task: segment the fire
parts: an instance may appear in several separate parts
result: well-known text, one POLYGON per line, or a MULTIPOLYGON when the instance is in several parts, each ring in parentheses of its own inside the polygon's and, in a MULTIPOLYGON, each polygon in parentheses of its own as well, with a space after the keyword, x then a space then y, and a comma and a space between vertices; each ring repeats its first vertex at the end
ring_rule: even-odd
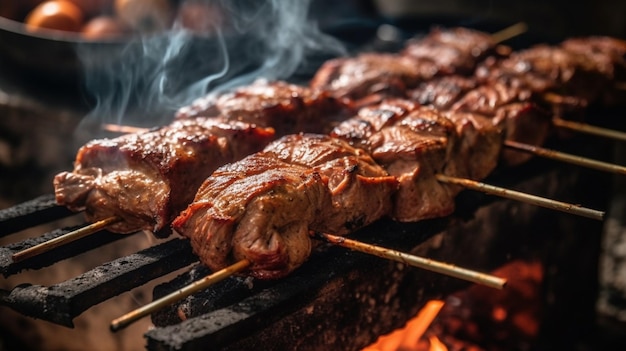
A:
POLYGON ((540 262, 516 260, 495 271, 494 275, 507 278, 507 287, 503 290, 496 290, 482 286, 475 285, 449 296, 446 302, 438 300, 430 300, 415 317, 408 322, 405 327, 381 337, 374 343, 361 351, 446 351, 450 349, 468 349, 472 350, 520 348, 519 345, 530 343, 539 333, 541 314, 540 291, 543 278, 543 267, 540 262))
MULTIPOLYGON (((420 340, 440 311, 444 307, 444 302, 440 300, 429 300, 426 304, 413 319, 409 320, 404 328, 395 331, 389 334, 381 336, 375 343, 363 349, 363 351, 384 351, 407 350, 418 350, 417 346, 420 345, 420 340)), ((447 351, 446 346, 435 336, 429 337, 430 351, 447 351)))

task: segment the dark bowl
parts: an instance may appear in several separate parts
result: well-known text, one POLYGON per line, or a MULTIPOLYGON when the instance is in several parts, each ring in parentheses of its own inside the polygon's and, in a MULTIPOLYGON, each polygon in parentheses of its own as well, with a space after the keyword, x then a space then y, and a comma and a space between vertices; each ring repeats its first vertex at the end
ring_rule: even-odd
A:
POLYGON ((131 36, 122 38, 93 40, 86 39, 75 33, 50 30, 35 33, 27 31, 23 23, 6 18, 0 16, 0 54, 2 61, 23 73, 28 75, 33 74, 39 77, 64 80, 75 79, 83 69, 83 64, 80 59, 79 52, 90 53, 90 56, 99 58, 95 63, 113 60, 130 43, 134 40, 131 36))

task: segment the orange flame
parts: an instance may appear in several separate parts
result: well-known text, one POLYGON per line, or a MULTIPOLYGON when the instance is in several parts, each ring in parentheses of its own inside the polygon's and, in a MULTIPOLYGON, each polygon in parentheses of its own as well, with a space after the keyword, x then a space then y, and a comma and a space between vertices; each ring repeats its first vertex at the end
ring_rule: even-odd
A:
MULTIPOLYGON (((413 319, 409 320, 404 328, 396 330, 389 334, 381 336, 375 343, 363 349, 362 351, 395 351, 401 349, 414 349, 430 325, 444 305, 444 302, 440 300, 431 300, 425 305, 413 319)), ((430 351, 447 351, 447 348, 438 339, 434 342, 439 344, 434 349, 432 341, 430 351)))
POLYGON ((433 336, 429 336, 429 342, 430 346, 429 351, 448 351, 448 349, 444 343, 436 336, 432 335, 433 336))

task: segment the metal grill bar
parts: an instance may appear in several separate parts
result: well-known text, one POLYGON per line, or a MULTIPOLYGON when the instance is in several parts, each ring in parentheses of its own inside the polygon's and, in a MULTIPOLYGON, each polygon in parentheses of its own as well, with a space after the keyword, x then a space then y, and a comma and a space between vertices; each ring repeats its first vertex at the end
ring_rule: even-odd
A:
POLYGON ((108 262, 74 278, 48 287, 37 285, 24 285, 16 287, 10 291, 3 291, 0 297, 0 302, 25 315, 42 319, 73 328, 73 318, 94 305, 144 284, 152 280, 196 262, 197 258, 192 254, 190 246, 186 240, 180 239, 174 239, 159 245, 154 246, 131 255, 108 262))
POLYGON ((92 235, 88 238, 84 238, 41 254, 19 262, 13 262, 12 255, 25 249, 58 237, 83 226, 84 225, 59 229, 44 234, 38 237, 28 239, 2 247, 0 247, 0 273, 6 277, 16 274, 24 270, 31 269, 40 269, 51 265, 60 261, 97 248, 103 245, 128 237, 128 235, 124 235, 116 234, 106 231, 99 232, 92 235))
POLYGON ((16 232, 45 223, 66 217, 75 214, 65 207, 57 205, 53 194, 47 194, 0 211, 0 238, 16 232))

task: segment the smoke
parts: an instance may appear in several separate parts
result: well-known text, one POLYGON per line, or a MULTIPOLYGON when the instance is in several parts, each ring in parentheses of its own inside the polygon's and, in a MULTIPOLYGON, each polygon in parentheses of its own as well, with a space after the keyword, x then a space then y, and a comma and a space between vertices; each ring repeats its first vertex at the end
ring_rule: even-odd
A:
POLYGON ((204 95, 247 84, 258 78, 277 79, 289 79, 298 69, 308 65, 313 57, 345 55, 345 49, 339 41, 320 32, 315 22, 308 17, 310 1, 287 1, 275 0, 217 1, 203 0, 219 10, 219 19, 209 16, 206 23, 202 23, 203 33, 191 32, 179 19, 167 32, 142 36, 130 43, 97 47, 88 44, 77 49, 84 67, 85 90, 93 98, 95 107, 84 120, 90 124, 113 123, 153 126, 169 122, 177 109, 204 95))

